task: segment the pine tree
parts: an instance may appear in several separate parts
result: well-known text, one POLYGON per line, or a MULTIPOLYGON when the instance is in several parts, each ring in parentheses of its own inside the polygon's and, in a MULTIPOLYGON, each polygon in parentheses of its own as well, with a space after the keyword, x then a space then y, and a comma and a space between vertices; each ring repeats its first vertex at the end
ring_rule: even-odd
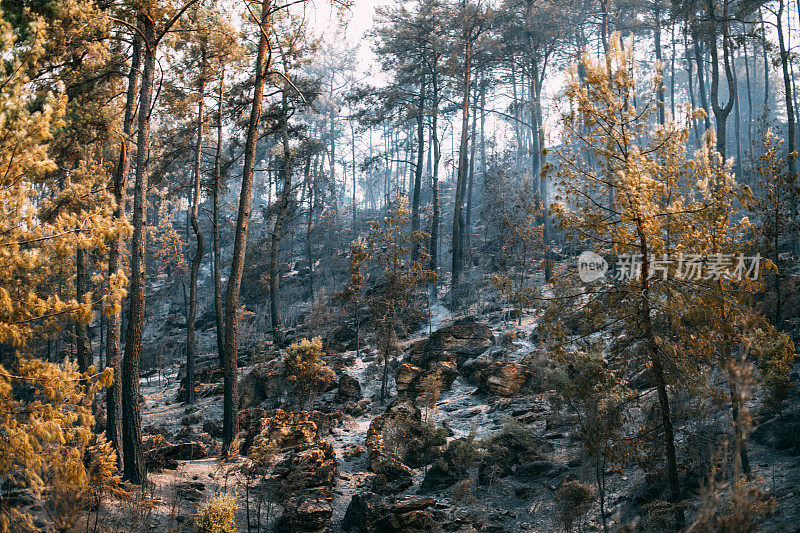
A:
POLYGON ((392 357, 397 347, 398 335, 406 330, 406 324, 409 319, 406 313, 413 315, 419 312, 418 290, 427 284, 436 280, 436 274, 427 268, 428 259, 422 250, 418 260, 412 259, 414 244, 418 240, 427 238, 426 234, 419 232, 410 232, 407 228, 409 216, 408 200, 404 195, 397 199, 395 206, 383 220, 370 222, 370 231, 366 237, 367 247, 367 262, 373 265, 375 272, 373 278, 376 289, 368 301, 375 331, 384 362, 381 384, 381 401, 387 397, 389 369, 392 357))

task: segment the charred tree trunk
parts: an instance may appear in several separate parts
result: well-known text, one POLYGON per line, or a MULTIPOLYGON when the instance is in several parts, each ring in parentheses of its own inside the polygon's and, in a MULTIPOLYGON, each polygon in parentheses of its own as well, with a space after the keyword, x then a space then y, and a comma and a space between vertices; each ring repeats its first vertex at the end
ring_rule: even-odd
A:
MULTIPOLYGON (((431 121, 431 141, 433 152, 432 175, 432 217, 429 249, 430 261, 430 270, 435 273, 438 273, 438 246, 441 214, 440 209, 439 182, 439 166, 441 155, 441 147, 438 135, 438 74, 436 70, 436 65, 434 64, 432 75, 432 98, 431 121)), ((436 282, 431 282, 429 290, 431 297, 431 301, 435 302, 438 298, 436 282)))
POLYGON ((471 248, 471 226, 472 202, 474 181, 477 132, 478 85, 476 81, 475 92, 473 99, 472 120, 470 146, 469 164, 468 177, 466 187, 466 209, 464 219, 464 224, 461 229, 461 239, 462 245, 466 251, 467 256, 470 261, 472 257, 471 248))
POLYGON ((199 224, 198 214, 199 210, 202 157, 203 125, 204 120, 205 74, 205 51, 203 51, 203 70, 200 81, 197 123, 197 141, 194 165, 194 180, 190 223, 196 239, 196 250, 191 262, 190 275, 189 300, 187 318, 186 357, 186 373, 187 403, 191 404, 195 402, 194 371, 195 349, 195 324, 197 305, 197 291, 198 275, 204 253, 204 237, 199 224))
POLYGON ((649 261, 647 255, 649 248, 642 220, 636 220, 640 252, 644 253, 640 278, 641 288, 641 295, 639 315, 643 330, 643 334, 650 357, 660 407, 667 464, 667 471, 669 486, 669 500, 673 507, 674 526, 676 530, 682 529, 685 522, 683 509, 679 506, 680 494, 680 487, 677 469, 677 459, 675 445, 675 439, 670 410, 670 405, 662 362, 651 319, 651 303, 649 297, 649 261))
POLYGON ((153 20, 147 16, 140 16, 140 27, 143 34, 144 45, 143 68, 139 101, 138 125, 131 261, 130 300, 122 374, 124 479, 140 485, 146 481, 146 471, 142 449, 139 395, 139 369, 145 310, 146 266, 145 256, 147 213, 148 171, 147 166, 149 151, 151 109, 156 58, 156 38, 153 20))
POLYGON ((271 238, 271 245, 269 275, 269 280, 271 315, 271 323, 274 341, 277 346, 282 346, 284 342, 280 304, 280 274, 279 270, 280 246, 292 188, 292 164, 288 128, 289 109, 287 93, 288 87, 282 92, 282 110, 283 114, 281 126, 281 135, 283 154, 283 187, 277 205, 277 210, 271 238))
MULTIPOLYGON (((76 347, 76 353, 80 372, 87 373, 92 363, 92 359, 91 345, 89 337, 88 324, 82 320, 78 320, 75 325, 76 347)), ((76 255, 76 293, 78 301, 83 301, 85 297, 89 292, 90 285, 89 262, 89 250, 82 247, 78 247, 76 255)))
MULTIPOLYGON (((659 68, 663 72, 662 50, 661 39, 661 7, 660 0, 655 0, 653 3, 654 8, 653 13, 655 21, 654 32, 654 44, 656 59, 661 66, 659 68)), ((657 95, 659 107, 658 112, 658 118, 659 124, 665 124, 665 102, 663 80, 663 74, 659 79, 657 90, 659 90, 657 95)))
POLYGON ((790 174, 797 174, 797 159, 794 153, 796 149, 795 131, 795 118, 794 101, 791 76, 789 70, 789 62, 790 52, 786 45, 782 23, 782 18, 785 7, 785 0, 780 0, 777 15, 777 19, 776 30, 778 35, 780 58, 784 84, 785 100, 788 124, 787 139, 788 143, 787 148, 787 164, 790 174))
POLYGON ((314 263, 312 251, 312 245, 311 241, 313 224, 314 190, 312 182, 311 171, 311 159, 309 155, 309 161, 307 165, 305 177, 308 208, 306 218, 305 252, 309 270, 308 277, 308 289, 309 299, 313 299, 314 291, 314 263))
POLYGON ((451 304, 453 308, 459 308, 459 285, 463 267, 463 254, 462 227, 464 215, 463 206, 466 178, 467 180, 470 99, 472 60, 472 40, 467 29, 465 29, 464 46, 464 61, 462 79, 461 137, 460 142, 454 205, 452 239, 451 284, 451 304))
POLYGON ((213 192, 212 234, 213 246, 214 288, 215 323, 216 327, 216 337, 220 367, 224 367, 224 343, 223 314, 221 279, 220 241, 219 226, 219 197, 221 185, 221 159, 223 132, 222 122, 223 110, 224 82, 224 66, 220 73, 218 97, 218 107, 217 140, 215 154, 213 192))
POLYGON ((255 155, 263 103, 265 76, 272 58, 267 38, 272 7, 271 0, 262 0, 261 28, 256 66, 254 93, 245 146, 242 181, 235 233, 231 270, 226 290, 225 323, 224 337, 225 347, 223 411, 223 448, 226 455, 238 432, 237 401, 237 385, 238 319, 239 294, 243 272, 248 226, 253 189, 253 177, 255 166, 255 155))
MULTIPOLYGON (((114 380, 106 392, 107 436, 117 450, 117 467, 123 470, 122 392, 121 345, 122 322, 121 317, 122 303, 120 301, 118 310, 109 315, 107 323, 106 344, 106 365, 112 369, 114 380)), ((141 55, 141 43, 139 38, 135 36, 132 51, 131 67, 129 73, 123 124, 123 134, 118 162, 114 174, 112 187, 116 205, 114 216, 118 220, 124 219, 126 215, 127 191, 127 180, 130 164, 130 138, 133 132, 136 113, 139 86, 141 55)), ((122 271, 123 239, 119 236, 109 244, 108 270, 109 280, 122 271)))
MULTIPOLYGON (((424 116, 426 84, 424 73, 420 78, 419 97, 417 105, 417 160, 414 175, 412 198, 411 229, 413 233, 419 232, 420 228, 420 213, 419 215, 424 155, 424 116)), ((420 240, 415 238, 412 250, 412 260, 418 260, 420 249, 420 240)))
POLYGON ((706 131, 710 130, 711 126, 709 108, 707 101, 703 63, 698 32, 696 30, 693 32, 694 50, 695 60, 696 62, 700 102, 705 114, 703 118, 706 131))
POLYGON ((711 102, 716 124, 717 150, 721 155, 724 163, 726 156, 726 130, 727 120, 734 105, 736 88, 736 81, 733 75, 730 62, 730 50, 729 27, 727 20, 728 12, 728 5, 726 0, 724 4, 722 18, 723 60, 729 96, 726 104, 722 106, 719 99, 719 66, 718 49, 716 37, 717 22, 713 0, 708 0, 708 12, 711 22, 710 50, 711 54, 711 102))

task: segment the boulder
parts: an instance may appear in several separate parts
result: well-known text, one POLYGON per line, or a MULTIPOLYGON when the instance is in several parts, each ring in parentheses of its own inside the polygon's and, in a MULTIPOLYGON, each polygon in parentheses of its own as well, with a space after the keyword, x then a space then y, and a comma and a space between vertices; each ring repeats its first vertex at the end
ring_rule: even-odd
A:
POLYGON ((273 360, 267 363, 256 365, 239 382, 239 410, 260 406, 270 409, 276 409, 283 406, 283 400, 288 389, 287 382, 283 376, 283 367, 279 360, 273 360))
POLYGON ((526 381, 526 374, 524 368, 520 365, 516 363, 494 363, 485 369, 479 372, 478 379, 478 388, 482 391, 496 396, 509 397, 519 393, 526 381))
POLYGON ((148 443, 148 450, 146 453, 146 461, 149 468, 157 468, 176 469, 178 465, 178 460, 185 460, 202 459, 207 457, 207 451, 204 445, 198 442, 185 442, 174 444, 167 443, 163 438, 156 437, 148 443))
POLYGON ((336 402, 343 403, 354 401, 356 402, 362 399, 362 391, 358 380, 347 374, 342 374, 338 381, 338 389, 334 399, 336 402))
POLYGON ((482 456, 478 471, 478 483, 482 485, 490 484, 491 480, 517 474, 523 477, 528 478, 536 474, 550 473, 556 470, 555 466, 551 469, 542 463, 547 460, 542 451, 542 444, 529 433, 505 429, 491 437, 487 446, 488 453, 482 456))
POLYGON ((222 429, 218 423, 208 420, 210 421, 205 421, 203 425, 203 429, 207 434, 213 438, 220 438, 224 435, 222 429))
POLYGON ((335 484, 338 473, 338 464, 332 444, 318 438, 314 443, 297 446, 287 450, 284 457, 273 467, 272 480, 280 484, 283 493, 288 495, 311 494, 321 498, 330 498, 332 494, 332 488, 335 484))
POLYGON ((380 493, 389 493, 402 491, 412 484, 413 471, 404 461, 409 461, 413 466, 417 466, 415 459, 421 456, 422 443, 421 436, 421 413, 412 400, 400 398, 389 404, 386 412, 372 420, 368 429, 366 440, 366 446, 369 456, 370 470, 376 474, 373 483, 373 491, 380 493), (387 436, 403 446, 387 447, 387 436))
POLYGON ((465 361, 459 368, 460 373, 469 383, 477 384, 480 373, 497 361, 502 360, 506 353, 506 349, 500 346, 495 346, 476 357, 471 358, 465 361))
POLYGON ((241 448, 241 453, 246 454, 257 436, 263 435, 279 449, 310 444, 317 440, 317 425, 312 419, 312 414, 306 411, 288 413, 280 409, 269 411, 261 409, 252 409, 240 412, 240 430, 246 432, 241 448))
POLYGON ((197 424, 202 421, 202 416, 200 412, 193 412, 186 415, 181 421, 182 425, 189 426, 197 424))
POLYGON ((191 426, 185 426, 180 429, 176 435, 176 440, 185 442, 190 441, 197 440, 197 435, 191 426))
POLYGON ((291 498, 284 503, 284 513, 274 526, 275 533, 321 533, 327 530, 332 518, 332 508, 330 502, 324 499, 300 496, 291 498))
POLYGON ((343 412, 355 418, 360 416, 367 412, 370 408, 370 401, 368 398, 364 398, 357 402, 350 401, 343 407, 343 412))
MULTIPOLYGON (((288 438, 293 435, 298 438, 299 433, 285 431, 279 424, 280 416, 274 416, 272 421, 264 423, 264 430, 270 439, 274 438, 277 445, 297 442, 292 447, 281 449, 283 456, 273 468, 269 482, 277 488, 276 493, 284 511, 274 529, 279 532, 306 533, 319 533, 327 530, 332 517, 331 501, 338 474, 338 464, 332 444, 318 437, 315 426, 313 432, 302 430, 302 439, 288 438)), ((294 413, 296 426, 309 427, 308 413, 294 413)), ((284 423, 288 419, 283 417, 284 423)))
POLYGON ((436 504, 436 499, 428 497, 383 498, 373 493, 354 494, 345 514, 342 524, 343 531, 358 533, 370 533, 374 532, 393 533, 420 531, 432 531, 436 529, 436 521, 434 512, 431 508, 436 504))
POLYGON ((493 335, 488 325, 471 323, 450 326, 437 330, 427 338, 412 345, 406 357, 406 363, 400 366, 395 375, 396 384, 399 395, 414 398, 422 392, 422 385, 427 377, 435 375, 444 390, 449 388, 458 375, 460 366, 468 360, 485 352, 493 344, 493 335))
POLYGON ((203 482, 195 481, 187 481, 181 483, 176 486, 177 495, 181 497, 181 499, 193 502, 197 502, 206 498, 206 486, 203 482))
POLYGON ((459 365, 468 359, 479 355, 486 351, 493 343, 494 337, 488 325, 474 323, 468 324, 454 325, 439 329, 433 333, 427 338, 412 345, 407 358, 410 363, 422 367, 426 367, 433 361, 449 361, 459 365))
POLYGON ((420 487, 420 493, 438 492, 455 484, 467 474, 468 467, 463 464, 465 457, 465 453, 469 453, 470 449, 474 450, 474 443, 469 439, 465 438, 461 438, 451 441, 440 458, 427 470, 426 475, 420 487))
POLYGON ((417 379, 422 372, 421 368, 408 363, 404 363, 398 367, 395 373, 395 379, 396 389, 399 395, 412 394, 416 393, 416 387, 417 379))

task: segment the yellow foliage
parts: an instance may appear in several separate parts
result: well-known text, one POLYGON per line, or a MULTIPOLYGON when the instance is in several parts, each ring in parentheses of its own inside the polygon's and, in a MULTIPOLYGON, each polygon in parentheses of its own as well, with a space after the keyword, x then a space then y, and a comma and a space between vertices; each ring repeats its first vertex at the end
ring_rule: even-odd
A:
MULTIPOLYGON (((0 480, 1 484, 28 488, 35 494, 45 498, 50 516, 58 527, 64 528, 73 523, 86 503, 101 491, 120 492, 115 452, 104 436, 95 434, 92 430, 95 422, 91 408, 91 402, 97 392, 111 381, 110 370, 94 376, 78 372, 76 364, 67 360, 61 366, 36 359, 19 357, 12 372, 0 366, 0 436, 3 452, 0 456, 0 480)), ((22 527, 27 517, 6 506, 0 497, 0 531, 4 532, 22 527)))
POLYGON ((236 530, 235 517, 235 513, 237 506, 233 497, 227 494, 221 494, 207 501, 200 509, 195 519, 195 533, 234 533, 236 530))
MULTIPOLYGON (((55 93, 41 88, 29 78, 50 56, 54 44, 68 48, 83 38, 83 32, 90 32, 103 25, 103 19, 92 16, 96 11, 88 8, 89 2, 76 0, 59 4, 59 14, 49 24, 29 13, 25 40, 20 40, 0 11, 0 121, 0 342, 22 348, 38 332, 52 330, 51 323, 62 315, 81 322, 92 319, 92 303, 89 297, 64 301, 47 289, 47 283, 59 264, 74 257, 77 248, 102 248, 108 238, 129 232, 129 223, 113 218, 114 201, 104 187, 108 177, 108 166, 86 158, 71 162, 69 170, 60 169, 50 153, 50 147, 60 141, 52 133, 66 126, 67 98, 61 85, 55 93)), ((99 49, 91 49, 86 61, 100 60, 103 55, 99 49)))
POLYGON ((284 372, 288 379, 296 383, 300 406, 302 408, 310 395, 317 387, 323 370, 327 370, 327 366, 322 358, 322 342, 320 336, 310 339, 304 338, 299 342, 292 344, 287 348, 284 360, 284 372))

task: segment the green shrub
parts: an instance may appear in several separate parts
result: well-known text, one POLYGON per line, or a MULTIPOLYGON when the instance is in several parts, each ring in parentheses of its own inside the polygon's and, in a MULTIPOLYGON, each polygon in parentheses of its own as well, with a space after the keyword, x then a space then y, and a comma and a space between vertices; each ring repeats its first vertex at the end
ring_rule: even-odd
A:
POLYGON ((305 338, 298 342, 290 345, 287 349, 284 359, 284 374, 288 380, 295 383, 297 391, 298 403, 301 410, 305 409, 306 404, 319 390, 323 388, 326 377, 333 373, 322 358, 323 354, 321 337, 316 337, 310 340, 305 338))
POLYGON ((766 390, 764 403, 767 408, 779 410, 786 399, 790 397, 794 387, 790 377, 790 373, 795 359, 794 344, 786 333, 765 332, 762 330, 758 330, 753 341, 752 348, 758 357, 760 370, 763 378, 763 386, 766 390))
POLYGON ((209 500, 200 508, 195 519, 195 533, 235 533, 236 529, 235 516, 237 505, 233 497, 227 494, 220 494, 209 500))
POLYGON ((437 427, 433 421, 422 422, 421 429, 421 436, 422 446, 424 450, 430 450, 430 449, 443 446, 447 444, 448 431, 446 427, 440 426, 437 427))
POLYGON ((557 491, 556 496, 558 515, 561 524, 566 532, 572 531, 573 525, 576 519, 585 515, 588 511, 590 506, 595 500, 595 495, 590 485, 581 482, 577 480, 570 480, 561 484, 557 491))

